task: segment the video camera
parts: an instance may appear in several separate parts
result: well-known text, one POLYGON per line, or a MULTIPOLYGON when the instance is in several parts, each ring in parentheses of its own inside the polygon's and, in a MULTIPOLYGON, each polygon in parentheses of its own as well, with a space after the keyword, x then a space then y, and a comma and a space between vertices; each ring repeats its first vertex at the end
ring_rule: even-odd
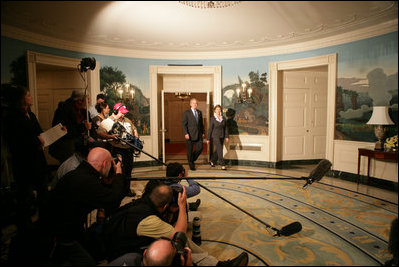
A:
POLYGON ((111 134, 117 134, 118 137, 124 141, 133 145, 139 149, 134 148, 134 155, 137 156, 139 155, 141 151, 139 151, 143 148, 143 144, 141 140, 135 136, 127 132, 125 127, 120 123, 119 122, 115 122, 112 127, 110 131, 111 134))

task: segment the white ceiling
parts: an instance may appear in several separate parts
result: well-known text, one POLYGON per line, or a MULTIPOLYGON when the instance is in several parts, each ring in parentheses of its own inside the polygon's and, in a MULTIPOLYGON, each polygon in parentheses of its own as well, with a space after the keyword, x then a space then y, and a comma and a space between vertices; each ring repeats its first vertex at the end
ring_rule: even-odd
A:
POLYGON ((321 39, 391 21, 396 21, 397 28, 398 6, 397 1, 243 1, 235 6, 218 9, 197 9, 183 5, 176 1, 5 1, 1 1, 1 13, 2 33, 5 26, 16 31, 23 31, 68 43, 77 43, 108 48, 170 52, 209 52, 245 50, 279 46, 321 39))

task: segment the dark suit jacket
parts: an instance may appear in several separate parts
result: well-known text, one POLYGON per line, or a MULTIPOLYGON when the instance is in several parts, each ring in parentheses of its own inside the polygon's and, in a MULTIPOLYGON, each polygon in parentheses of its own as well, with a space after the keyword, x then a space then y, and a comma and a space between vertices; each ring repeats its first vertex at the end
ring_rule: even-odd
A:
POLYGON ((201 138, 204 133, 204 129, 202 112, 201 111, 197 109, 198 117, 198 124, 197 122, 191 109, 191 107, 188 111, 187 109, 183 114, 182 125, 184 135, 189 134, 190 136, 190 140, 195 141, 201 139, 201 138))
POLYGON ((218 122, 215 117, 216 116, 212 116, 210 120, 210 124, 207 136, 208 141, 209 140, 212 138, 228 138, 229 136, 229 134, 226 119, 224 116, 222 122, 218 122))

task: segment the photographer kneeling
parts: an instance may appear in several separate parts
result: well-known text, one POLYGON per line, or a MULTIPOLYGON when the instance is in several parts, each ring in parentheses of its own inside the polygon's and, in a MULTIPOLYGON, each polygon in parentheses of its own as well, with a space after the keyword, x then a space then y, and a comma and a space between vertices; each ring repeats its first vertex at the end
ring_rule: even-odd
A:
MULTIPOLYGON (((180 232, 186 233, 187 227, 186 199, 187 199, 185 186, 179 188, 183 189, 178 195, 177 203, 179 212, 176 223, 173 227, 168 221, 169 208, 172 206, 173 190, 170 186, 160 183, 153 183, 154 185, 148 192, 138 199, 121 207, 115 214, 111 215, 110 219, 107 223, 105 235, 109 256, 108 260, 112 260, 124 254, 131 252, 136 252, 141 253, 143 249, 157 239, 165 237, 173 240, 175 233, 180 232)), ((248 262, 248 254, 244 252, 234 259, 225 261, 220 261, 188 239, 187 244, 192 252, 193 264, 200 266, 246 266, 248 262)))

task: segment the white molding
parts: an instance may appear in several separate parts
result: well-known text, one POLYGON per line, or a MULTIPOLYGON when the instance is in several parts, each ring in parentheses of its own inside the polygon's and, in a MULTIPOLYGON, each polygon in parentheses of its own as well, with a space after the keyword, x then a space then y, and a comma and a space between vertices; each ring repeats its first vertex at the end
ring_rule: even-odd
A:
POLYGON ((1 34, 7 37, 45 46, 79 52, 103 55, 133 58, 160 59, 204 59, 245 58, 294 53, 306 51, 347 43, 398 31, 398 18, 392 20, 361 29, 328 37, 302 42, 299 41, 293 44, 283 45, 278 45, 261 48, 252 49, 208 52, 200 52, 196 51, 190 52, 178 52, 155 51, 132 49, 124 49, 79 43, 50 37, 22 30, 18 28, 1 24, 1 34))
MULTIPOLYGON (((213 79, 213 103, 221 103, 222 80, 221 75, 221 66, 161 66, 149 65, 150 93, 150 104, 151 108, 150 113, 150 131, 152 143, 152 155, 159 155, 160 150, 159 147, 160 143, 158 123, 161 115, 159 109, 160 108, 159 101, 161 101, 159 93, 160 91, 158 80, 164 75, 190 75, 194 74, 201 75, 208 74, 212 75, 213 79)), ((203 91, 203 93, 207 93, 207 91, 203 91)))
MULTIPOLYGON (((36 74, 37 76, 37 64, 42 64, 65 67, 78 70, 77 65, 81 63, 81 59, 71 58, 64 57, 29 51, 28 49, 27 55, 28 87, 34 99, 34 103, 32 107, 32 111, 39 117, 38 110, 37 83, 36 74)), ((97 63, 96 67, 93 71, 87 72, 87 78, 88 90, 90 97, 91 102, 95 101, 95 96, 99 93, 100 83, 100 79, 99 74, 100 64, 97 60, 97 63)))
MULTIPOLYGON (((374 149, 376 143, 372 142, 349 141, 347 140, 334 140, 334 160, 333 169, 336 171, 343 171, 349 173, 357 174, 358 163, 358 148, 365 148, 374 149)), ((377 159, 370 159, 370 163, 369 167, 370 173, 370 177, 375 177, 377 178, 395 182, 398 183, 398 164, 395 162, 386 161, 377 159)), ((360 159, 360 163, 359 167, 360 175, 367 175, 367 169, 368 163, 367 157, 362 156, 360 159)))
POLYGON ((328 65, 327 114, 327 123, 326 127, 327 131, 326 140, 326 154, 325 158, 333 162, 334 154, 334 142, 335 120, 335 109, 337 70, 337 54, 329 54, 322 56, 287 61, 273 62, 269 62, 269 73, 270 77, 269 92, 269 141, 270 139, 269 148, 269 157, 271 162, 277 162, 282 159, 278 149, 279 138, 278 123, 282 119, 278 117, 279 104, 278 95, 279 84, 280 82, 278 72, 283 70, 287 70, 319 66, 328 65))

